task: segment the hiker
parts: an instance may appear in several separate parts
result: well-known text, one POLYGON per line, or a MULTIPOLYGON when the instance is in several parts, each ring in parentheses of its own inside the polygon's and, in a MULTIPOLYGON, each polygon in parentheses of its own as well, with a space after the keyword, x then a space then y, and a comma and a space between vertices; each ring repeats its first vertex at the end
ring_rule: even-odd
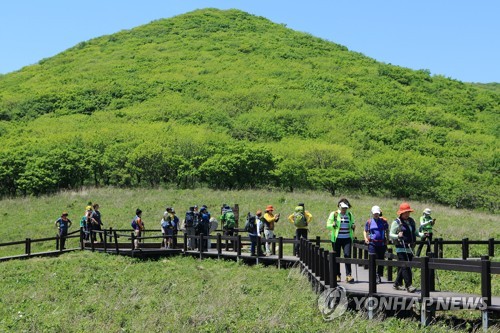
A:
MULTIPOLYGON (((305 210, 305 206, 304 203, 299 203, 295 209, 294 213, 288 216, 288 219, 296 228, 295 238, 298 242, 302 238, 307 239, 308 235, 308 225, 312 220, 312 216, 309 212, 305 210)), ((299 242, 294 245, 294 255, 298 256, 299 248, 299 242)))
POLYGON ((431 217, 431 208, 427 208, 423 210, 423 214, 420 218, 420 227, 419 231, 423 233, 422 242, 419 246, 417 251, 416 256, 419 257, 425 242, 426 242, 427 248, 425 255, 429 252, 431 252, 431 245, 433 233, 433 227, 436 220, 431 217))
MULTIPOLYGON (((201 209, 200 210, 198 228, 198 235, 203 233, 204 237, 207 237, 208 237, 210 232, 210 220, 211 216, 206 205, 203 205, 201 209)), ((202 251, 207 251, 208 249, 208 239, 204 238, 203 243, 198 246, 201 246, 202 251)))
POLYGON ((177 215, 176 214, 175 209, 172 207, 171 213, 173 217, 172 223, 173 221, 173 226, 172 241, 173 239, 172 246, 173 248, 177 248, 177 244, 178 238, 177 240, 178 231, 180 227, 180 221, 177 215))
MULTIPOLYGON (((94 226, 94 230, 102 231, 102 227, 103 223, 101 219, 101 214, 99 210, 100 207, 99 204, 95 203, 91 206, 93 207, 92 218, 94 219, 96 223, 94 226)), ((102 244, 103 240, 103 235, 100 231, 98 234, 99 234, 100 241, 102 244)))
POLYGON ((174 227, 174 217, 172 213, 172 208, 170 207, 166 207, 166 209, 160 222, 162 231, 162 235, 164 236, 161 246, 169 250, 172 246, 172 239, 174 227))
POLYGON ((55 221, 55 225, 58 229, 58 234, 60 238, 60 249, 64 250, 65 248, 66 237, 67 237, 69 227, 71 227, 72 222, 68 218, 68 214, 67 212, 63 212, 60 218, 59 218, 55 221))
MULTIPOLYGON (((135 237, 142 237, 141 236, 143 230, 144 232, 144 223, 142 219, 142 212, 143 211, 138 208, 136 210, 136 215, 133 219, 131 223, 132 229, 133 227, 135 237)), ((139 240, 136 238, 134 240, 134 246, 133 250, 141 250, 139 247, 139 240)))
POLYGON ((195 234, 195 227, 198 223, 198 214, 195 213, 195 206, 191 206, 185 215, 184 225, 185 231, 187 235, 187 246, 188 250, 192 250, 194 249, 192 236, 196 235, 195 234))
MULTIPOLYGON (((410 217, 410 213, 415 211, 405 202, 400 205, 397 214, 399 217, 392 222, 390 230, 390 238, 395 241, 396 253, 399 261, 412 261, 413 257, 413 249, 417 236, 421 236, 416 228, 414 219, 410 217)), ((416 291, 416 288, 412 286, 412 272, 410 267, 398 267, 398 272, 397 277, 394 283, 393 288, 397 290, 402 290, 406 289, 406 291, 412 293, 416 291), (404 279, 405 287, 403 288, 402 283, 404 279)))
MULTIPOLYGON (((251 256, 262 256, 263 254, 260 247, 259 249, 256 248, 257 242, 259 235, 258 229, 260 222, 259 218, 255 215, 253 215, 249 212, 247 215, 247 217, 245 225, 245 231, 247 231, 251 242, 251 246, 250 253, 251 251, 251 256)), ((262 212, 260 211, 256 211, 260 213, 262 212)))
MULTIPOLYGON (((351 205, 347 199, 343 198, 338 203, 338 210, 331 212, 327 221, 327 229, 331 230, 331 240, 335 258, 339 257, 342 249, 344 253, 344 258, 351 258, 351 248, 355 230, 354 217, 350 211, 351 205)), ((345 263, 346 277, 346 282, 350 283, 354 282, 351 269, 351 264, 345 263)), ((337 282, 341 282, 340 263, 336 263, 337 269, 337 282)))
MULTIPOLYGON (((226 236, 234 236, 234 234, 236 223, 235 215, 230 206, 224 204, 222 208, 222 214, 220 218, 223 228, 225 237, 226 236)), ((237 250, 235 248, 235 243, 234 241, 230 241, 231 247, 233 251, 237 250)))
MULTIPOLYGON (((377 259, 383 260, 384 259, 389 237, 389 227, 388 223, 386 219, 381 217, 381 211, 379 206, 372 206, 371 211, 372 217, 366 222, 364 230, 364 238, 365 242, 368 246, 368 250, 370 254, 375 254, 377 259)), ((381 284, 381 277, 383 276, 384 266, 380 265, 377 268, 376 283, 381 284)))
POLYGON ((89 241, 95 242, 96 236, 95 238, 95 234, 91 233, 97 223, 93 217, 92 216, 93 213, 92 206, 88 205, 90 206, 86 206, 86 209, 83 217, 81 218, 80 223, 80 227, 84 229, 85 234, 84 236, 84 240, 89 241))
MULTIPOLYGON (((258 237, 262 238, 261 239, 265 237, 264 234, 264 228, 265 224, 263 220, 264 219, 263 216, 262 212, 259 208, 256 213, 257 227, 258 237)), ((260 254, 260 256, 264 254, 265 250, 265 244, 261 242, 258 251, 260 254)))
MULTIPOLYGON (((265 210, 265 213, 263 217, 264 227, 264 235, 266 240, 268 240, 274 238, 274 231, 275 223, 279 222, 280 215, 279 213, 275 215, 274 214, 274 209, 272 205, 268 205, 265 210)), ((270 246, 270 242, 266 242, 265 246, 266 252, 266 256, 272 255, 271 254, 270 246)))

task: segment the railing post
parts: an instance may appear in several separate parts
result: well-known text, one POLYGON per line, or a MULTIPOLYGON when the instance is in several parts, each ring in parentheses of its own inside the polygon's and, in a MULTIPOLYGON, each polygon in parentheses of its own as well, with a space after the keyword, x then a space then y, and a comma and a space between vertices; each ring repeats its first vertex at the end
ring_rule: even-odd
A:
POLYGON ((323 257, 324 249, 320 247, 318 253, 318 260, 319 270, 318 268, 319 273, 320 281, 325 281, 326 283, 325 278, 324 270, 323 257))
POLYGON ((434 258, 438 258, 439 257, 438 253, 439 255, 439 242, 438 238, 435 238, 433 242, 433 248, 434 258))
POLYGON ((109 241, 110 243, 114 241, 113 240, 112 238, 114 234, 112 226, 111 228, 110 226, 108 234, 109 236, 109 241))
POLYGON ((377 271, 376 260, 376 254, 374 253, 370 253, 368 257, 368 261, 369 289, 369 294, 368 294, 370 297, 375 295, 377 293, 376 278, 377 271))
POLYGON ((115 231, 113 231, 113 235, 114 239, 115 247, 116 254, 119 254, 119 252, 118 239, 117 232, 115 231))
POLYGON ((467 260, 469 256, 469 239, 467 238, 463 238, 462 241, 462 260, 467 260))
POLYGON ((217 233, 217 252, 219 260, 222 253, 222 246, 221 237, 221 233, 217 233))
POLYGON ((134 249, 135 245, 135 237, 136 239, 135 234, 134 232, 131 232, 131 241, 132 249, 134 249))
MULTIPOLYGON (((276 255, 276 244, 274 241, 271 245, 271 251, 272 255, 276 255)), ((277 238, 276 237, 274 234, 273 239, 277 238)))
POLYGON ((241 236, 239 233, 237 236, 237 257, 238 259, 241 255, 241 246, 242 248, 241 236))
POLYGON ((30 255, 31 253, 31 240, 30 238, 26 238, 25 241, 25 253, 26 255, 30 255))
POLYGON ((430 291, 430 282, 429 261, 429 257, 425 256, 420 258, 421 272, 421 325, 425 327, 429 325, 431 316, 430 313, 431 309, 428 308, 430 305, 427 300, 429 299, 430 291))
POLYGON ((357 238, 355 238, 353 243, 352 252, 352 257, 356 259, 357 257, 358 259, 358 250, 361 250, 356 246, 353 245, 356 244, 357 238))
POLYGON ((283 257, 283 237, 280 236, 278 240, 279 240, 278 254, 278 258, 280 261, 283 257))
POLYGON ((203 257, 203 247, 204 249, 203 240, 203 235, 204 237, 203 233, 200 233, 199 238, 199 258, 202 259, 203 257))
MULTIPOLYGON (((387 267, 387 277, 388 281, 393 281, 393 267, 394 266, 390 265, 388 266, 387 267)), ((393 250, 394 249, 390 248, 386 250, 389 254, 388 259, 388 261, 392 261, 393 250)))
MULTIPOLYGON (((369 255, 368 249, 363 249, 363 258, 364 260, 368 260, 369 258, 368 254, 369 255)), ((368 265, 365 264, 364 267, 364 269, 368 269, 369 268, 368 265)))
POLYGON ((80 241, 79 239, 80 245, 80 250, 83 250, 84 248, 84 234, 83 229, 84 228, 80 227, 80 241))
POLYGON ((329 266, 329 285, 331 289, 337 288, 337 283, 336 276, 337 278, 336 266, 335 257, 333 252, 329 253, 329 258, 328 262, 329 266))
MULTIPOLYGON (((184 232, 183 235, 183 250, 184 254, 186 254, 188 250, 188 236, 187 232, 184 232)), ((192 238, 189 242, 193 242, 192 238)))
POLYGON ((494 238, 490 238, 488 241, 488 256, 490 257, 494 257, 495 255, 495 242, 494 238))
POLYGON ((329 267, 328 264, 329 252, 328 250, 324 250, 323 255, 323 262, 324 280, 325 286, 330 283, 329 267))
POLYGON ((315 240, 316 244, 316 246, 320 247, 321 245, 321 238, 320 236, 316 236, 315 240))
POLYGON ((482 310, 482 321, 483 331, 487 331, 489 326, 489 314, 488 309, 491 305, 491 262, 488 256, 481 256, 481 294, 483 303, 486 308, 482 310))
MULTIPOLYGON (((435 269, 429 269, 429 290, 430 292, 434 292, 435 290, 435 269)), ((430 262, 430 258, 434 258, 435 256, 436 255, 432 252, 429 252, 429 260, 430 262)))

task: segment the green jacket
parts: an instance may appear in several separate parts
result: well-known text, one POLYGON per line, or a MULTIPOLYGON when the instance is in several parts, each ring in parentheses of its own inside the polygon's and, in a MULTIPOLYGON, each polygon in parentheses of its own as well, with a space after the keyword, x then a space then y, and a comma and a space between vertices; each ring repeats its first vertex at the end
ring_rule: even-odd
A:
MULTIPOLYGON (((340 210, 336 210, 338 211, 331 212, 327 221, 327 229, 331 230, 331 242, 335 242, 338 236, 340 230, 341 218, 340 210)), ((354 219, 353 215, 350 211, 346 211, 349 219, 349 232, 351 240, 354 239, 354 219)))
POLYGON ((421 231, 425 233, 431 233, 433 232, 432 217, 429 215, 424 215, 420 217, 420 223, 421 231))

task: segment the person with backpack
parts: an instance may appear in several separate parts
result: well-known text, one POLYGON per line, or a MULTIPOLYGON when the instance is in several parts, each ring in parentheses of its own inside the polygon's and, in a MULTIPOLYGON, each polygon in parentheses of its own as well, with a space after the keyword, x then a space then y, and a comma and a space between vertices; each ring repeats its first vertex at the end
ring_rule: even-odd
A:
POLYGON ((172 246, 172 239, 174 227, 174 216, 172 212, 172 208, 170 207, 166 207, 166 210, 160 222, 162 231, 162 236, 163 234, 164 238, 162 241, 162 246, 163 248, 163 244, 166 249, 170 249, 172 246))
MULTIPOLYGON (((343 198, 338 203, 338 210, 331 212, 327 221, 327 227, 331 232, 331 240, 335 258, 339 257, 342 249, 343 250, 345 258, 351 258, 351 248, 354 237, 355 223, 354 217, 350 210, 351 205, 347 199, 343 198)), ((355 282, 352 276, 351 264, 345 263, 346 278, 346 282, 349 283, 355 282)), ((338 275, 337 276, 337 281, 341 282, 340 263, 336 263, 338 275)))
MULTIPOLYGON (((94 226, 94 230, 102 231, 102 229, 103 223, 101 218, 101 214, 99 210, 100 207, 99 204, 95 203, 91 206, 93 207, 92 218, 94 219, 96 223, 94 226)), ((102 244, 103 240, 103 235, 100 231, 98 234, 99 234, 100 241, 102 244)))
MULTIPOLYGON (((372 217, 366 222, 364 230, 364 238, 365 242, 368 246, 368 250, 370 254, 375 254, 377 259, 383 260, 384 259, 389 237, 389 227, 388 223, 386 219, 381 217, 381 210, 379 206, 372 206, 371 211, 372 217)), ((381 284, 381 277, 383 276, 384 266, 380 265, 377 268, 376 283, 381 284)))
POLYGON ((80 223, 80 227, 84 229, 85 234, 84 236, 84 240, 89 241, 95 242, 96 238, 95 234, 92 233, 92 231, 97 224, 97 222, 93 217, 93 210, 91 205, 87 206, 83 217, 81 218, 80 223))
MULTIPOLYGON (((415 211, 405 202, 400 205, 397 213, 398 217, 392 222, 389 237, 395 241, 396 252, 398 260, 411 262, 413 258, 413 249, 417 236, 421 236, 416 228, 414 219, 410 217, 410 213, 415 211)), ((414 293, 417 289, 412 286, 412 272, 410 267, 398 267, 398 272, 397 277, 394 283, 393 288, 397 290, 405 290, 410 293, 414 293), (404 288, 402 285, 404 279, 404 288)))
POLYGON ((253 215, 249 212, 247 215, 245 226, 245 231, 248 232, 249 237, 251 242, 251 246, 250 253, 251 251, 251 256, 262 256, 263 254, 261 250, 262 249, 256 249, 257 242, 259 235, 258 227, 259 227, 260 222, 259 218, 255 215, 253 215))
MULTIPOLYGON (((295 238, 298 242, 302 238, 307 239, 308 235, 308 225, 312 220, 312 216, 309 212, 305 210, 305 206, 304 203, 299 203, 295 208, 295 212, 288 216, 288 220, 295 226, 296 230, 295 238)), ((298 255, 299 249, 299 245, 297 242, 294 246, 294 255, 298 255)))
POLYGON ((195 236, 195 227, 198 223, 198 214, 196 214, 194 206, 191 206, 185 215, 184 226, 185 231, 187 235, 187 246, 188 250, 192 250, 194 249, 192 236, 195 236))
MULTIPOLYGON (((268 205, 266 208, 262 221, 264 224, 264 235, 266 240, 274 238, 274 232, 275 224, 279 221, 280 217, 279 213, 275 215, 274 214, 274 209, 272 205, 268 205)), ((265 246, 266 250, 266 256, 267 256, 271 255, 270 242, 266 242, 265 246)))
MULTIPOLYGON (((223 228, 225 237, 226 236, 234 236, 234 233, 236 225, 236 220, 235 215, 230 206, 226 205, 223 205, 222 210, 222 214, 220 218, 223 228)), ((235 252, 235 243, 234 241, 230 241, 230 246, 235 252)))
MULTIPOLYGON (((204 204, 200 210, 198 226, 197 235, 200 235, 201 233, 206 237, 208 237, 210 232, 210 221, 211 215, 208 210, 208 207, 204 204)), ((202 246, 202 251, 207 251, 208 249, 208 239, 206 238, 202 241, 204 242, 198 246, 202 246)))
MULTIPOLYGON (((136 214, 131 223, 131 226, 134 231, 134 233, 135 237, 141 237, 142 233, 145 229, 143 220, 142 219, 142 212, 143 211, 138 208, 136 210, 136 214)), ((134 240, 134 248, 131 250, 140 250, 139 245, 139 240, 136 238, 134 240)))
POLYGON ((60 238, 60 249, 64 250, 65 248, 66 237, 67 237, 69 227, 71 227, 72 222, 68 218, 68 214, 67 212, 63 212, 60 218, 59 218, 55 221, 55 225, 58 229, 58 235, 60 238))
MULTIPOLYGON (((263 220, 264 220, 263 215, 261 210, 259 208, 256 213, 256 217, 257 227, 258 237, 262 238, 261 239, 265 237, 264 234, 264 228, 265 224, 263 220)), ((259 254, 259 256, 262 256, 265 252, 265 244, 261 242, 260 247, 258 250, 259 254)))
POLYGON ((177 240, 178 231, 180 227, 180 221, 177 215, 176 214, 175 209, 172 207, 171 213, 173 217, 172 223, 173 225, 173 231, 172 240, 173 238, 172 246, 173 248, 177 248, 177 244, 178 238, 177 240))
MULTIPOLYGON (((433 233, 433 227, 436 220, 431 217, 431 208, 427 208, 423 211, 423 215, 420 218, 420 226, 419 231, 423 233, 422 242, 426 242, 427 248, 425 254, 431 251, 431 245, 433 233)), ((419 257, 423 248, 424 244, 425 243, 421 243, 418 248, 416 256, 419 257)))

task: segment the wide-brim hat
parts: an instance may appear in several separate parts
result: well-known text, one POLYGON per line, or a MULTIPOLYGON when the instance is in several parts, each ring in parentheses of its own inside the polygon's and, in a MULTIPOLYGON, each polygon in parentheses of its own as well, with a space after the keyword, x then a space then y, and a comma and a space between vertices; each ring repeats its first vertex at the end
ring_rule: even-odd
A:
POLYGON ((413 208, 412 210, 409 204, 405 202, 401 204, 397 213, 398 216, 406 212, 414 212, 413 208))
POLYGON ((268 205, 266 208, 266 211, 274 211, 274 209, 272 205, 268 205))

